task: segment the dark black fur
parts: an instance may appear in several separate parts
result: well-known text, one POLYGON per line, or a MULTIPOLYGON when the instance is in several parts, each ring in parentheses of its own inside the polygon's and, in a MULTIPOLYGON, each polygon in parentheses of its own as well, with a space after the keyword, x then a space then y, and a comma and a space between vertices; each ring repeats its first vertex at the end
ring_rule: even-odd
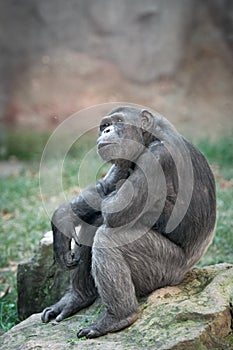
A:
POLYGON ((211 242, 214 232, 216 213, 214 177, 203 155, 179 134, 165 118, 142 109, 127 106, 115 109, 101 121, 99 137, 97 141, 98 151, 103 159, 113 163, 107 175, 95 185, 91 186, 75 199, 62 205, 54 214, 52 221, 54 237, 54 252, 57 261, 65 268, 73 268, 70 289, 58 303, 44 310, 42 320, 46 322, 53 318, 60 321, 92 303, 99 295, 105 307, 105 311, 95 324, 79 329, 78 337, 85 336, 89 338, 96 337, 119 330, 132 324, 137 318, 137 296, 146 295, 160 287, 177 284, 182 280, 185 274, 202 256, 211 242), (71 238, 74 238, 76 243, 73 252, 71 248, 71 238), (80 231, 76 236, 75 227, 81 225, 80 231))

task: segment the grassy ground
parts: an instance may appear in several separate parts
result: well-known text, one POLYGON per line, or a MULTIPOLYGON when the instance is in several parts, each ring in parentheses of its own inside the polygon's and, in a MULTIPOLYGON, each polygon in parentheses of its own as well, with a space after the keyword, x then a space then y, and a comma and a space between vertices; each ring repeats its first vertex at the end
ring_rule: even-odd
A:
MULTIPOLYGON (((39 189, 39 164, 38 160, 40 156, 42 143, 35 148, 38 150, 36 159, 32 160, 35 156, 22 156, 22 151, 17 152, 17 147, 11 151, 11 155, 13 154, 18 157, 31 159, 31 161, 24 164, 19 174, 1 177, 0 180, 0 190, 1 194, 0 207, 0 280, 0 330, 5 331, 12 327, 17 321, 16 301, 17 297, 16 286, 16 273, 17 263, 32 256, 34 251, 37 249, 39 241, 46 231, 50 230, 49 219, 43 207, 39 189)), ((232 207, 233 187, 233 156, 232 152, 233 146, 233 141, 230 137, 216 143, 200 142, 199 146, 210 162, 212 166, 216 177, 217 185, 217 196, 218 216, 217 231, 213 243, 205 256, 200 263, 200 265, 212 264, 222 262, 233 263, 233 255, 232 251, 233 241, 233 211, 232 207)), ((76 175, 80 157, 73 158, 74 151, 71 155, 66 158, 65 165, 66 169, 63 174, 64 189, 69 198, 78 191, 76 175)), ((34 148, 28 145, 27 150, 34 152, 34 148)), ((92 159, 92 166, 96 160, 92 159)), ((101 169, 100 174, 106 170, 101 169)), ((85 153, 85 146, 82 151, 85 153)))

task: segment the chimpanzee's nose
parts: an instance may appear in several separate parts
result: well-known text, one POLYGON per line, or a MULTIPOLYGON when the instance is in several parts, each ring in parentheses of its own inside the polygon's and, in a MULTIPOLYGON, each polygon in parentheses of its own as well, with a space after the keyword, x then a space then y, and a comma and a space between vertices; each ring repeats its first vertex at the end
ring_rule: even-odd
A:
POLYGON ((110 126, 104 129, 104 134, 107 133, 111 132, 112 130, 113 132, 113 126, 110 126))

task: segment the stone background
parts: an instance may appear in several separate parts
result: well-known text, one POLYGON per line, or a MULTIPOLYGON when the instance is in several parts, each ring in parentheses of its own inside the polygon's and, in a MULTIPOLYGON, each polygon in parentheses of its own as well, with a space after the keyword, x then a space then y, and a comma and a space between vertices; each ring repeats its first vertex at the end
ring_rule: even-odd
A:
POLYGON ((63 120, 71 114, 82 108, 105 102, 122 101, 146 105, 162 113, 186 133, 200 135, 205 134, 216 135, 232 128, 232 97, 233 85, 232 81, 233 2, 229 0, 118 0, 42 0, 38 1, 28 0, 0 0, 0 116, 3 126, 36 130, 52 130, 63 120))

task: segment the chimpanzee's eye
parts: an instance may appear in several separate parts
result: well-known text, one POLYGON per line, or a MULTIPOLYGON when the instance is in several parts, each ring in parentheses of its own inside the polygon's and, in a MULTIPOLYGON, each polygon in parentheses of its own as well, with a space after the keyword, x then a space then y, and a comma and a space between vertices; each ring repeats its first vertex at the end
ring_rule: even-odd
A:
POLYGON ((123 120, 120 118, 118 118, 117 121, 117 123, 123 123, 123 120))
POLYGON ((111 123, 105 123, 100 125, 100 130, 101 132, 106 128, 111 125, 109 124, 111 123))

